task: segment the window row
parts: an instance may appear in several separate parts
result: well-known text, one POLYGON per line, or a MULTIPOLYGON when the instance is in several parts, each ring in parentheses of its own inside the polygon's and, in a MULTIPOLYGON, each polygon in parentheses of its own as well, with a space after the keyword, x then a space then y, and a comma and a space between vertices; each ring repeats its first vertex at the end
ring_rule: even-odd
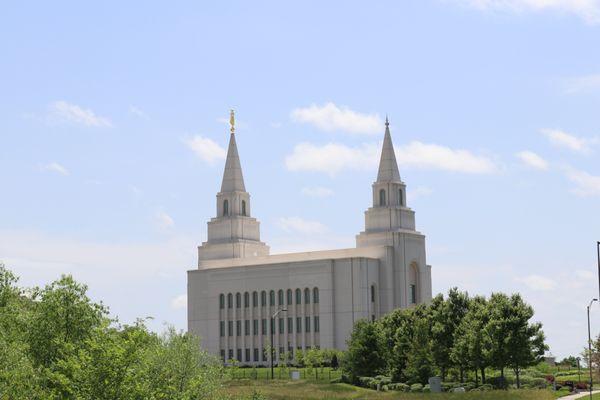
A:
MULTIPOLYGON (((382 206, 386 206, 387 204, 386 194, 386 190, 384 189, 380 189, 379 194, 379 205, 382 206)), ((398 189, 398 195, 397 204, 401 206, 404 206, 403 197, 403 191, 402 189, 398 189)))
MULTIPOLYGON (((252 348, 252 359, 251 356, 251 349, 247 347, 244 351, 244 358, 242 358, 242 349, 237 349, 235 356, 238 362, 258 362, 262 361, 265 362, 269 360, 268 350, 261 351, 257 348, 252 348), (262 355, 259 359, 259 357, 262 353, 262 355)), ((229 349, 227 354, 228 356, 226 360, 226 353, 224 349, 220 349, 220 354, 222 361, 230 360, 234 359, 234 349, 229 349)), ((293 360, 294 354, 294 347, 289 346, 287 350, 287 357, 293 360)), ((279 360, 286 356, 284 347, 279 347, 279 360)), ((302 346, 297 347, 297 352, 302 352, 302 346)), ((306 350, 310 350, 312 348, 310 346, 306 346, 306 350)), ((317 345, 316 348, 320 348, 317 345)))
MULTIPOLYGON (((229 202, 226 198, 223 202, 223 216, 229 216, 229 202)), ((246 208, 246 204, 245 200, 242 200, 241 205, 241 215, 243 216, 247 216, 246 208)))
MULTIPOLYGON (((320 323, 319 316, 310 317, 287 317, 287 330, 286 327, 286 318, 278 318, 277 323, 277 332, 273 319, 271 324, 268 324, 268 319, 260 319, 260 335, 267 335, 268 325, 270 325, 270 333, 273 334, 277 333, 281 334, 290 333, 302 333, 304 328, 304 332, 308 333, 311 332, 311 320, 313 323, 312 329, 316 333, 320 332, 320 323)), ((234 321, 220 321, 219 332, 220 337, 242 336, 242 321, 243 323, 243 336, 255 335, 259 335, 259 319, 251 320, 239 320, 235 321, 235 336, 234 333, 234 321)))
MULTIPOLYGON (((302 289, 296 289, 294 293, 291 289, 287 289, 284 296, 284 290, 280 289, 277 293, 277 305, 292 305, 295 297, 295 304, 310 304, 312 295, 312 303, 319 304, 319 289, 316 287, 311 290, 306 287, 302 293, 302 289)), ((224 309, 226 304, 228 308, 234 308, 234 295, 230 292, 226 297, 224 293, 219 295, 219 305, 220 309, 224 309)), ((272 289, 268 294, 268 306, 276 306, 276 293, 272 289)), ((259 293, 255 290, 252 294, 252 307, 259 307, 259 293)), ((243 307, 246 308, 250 307, 250 293, 246 291, 243 295, 243 307)), ((267 291, 260 291, 260 306, 267 306, 267 291)), ((242 308, 242 293, 235 293, 235 308, 242 308)))

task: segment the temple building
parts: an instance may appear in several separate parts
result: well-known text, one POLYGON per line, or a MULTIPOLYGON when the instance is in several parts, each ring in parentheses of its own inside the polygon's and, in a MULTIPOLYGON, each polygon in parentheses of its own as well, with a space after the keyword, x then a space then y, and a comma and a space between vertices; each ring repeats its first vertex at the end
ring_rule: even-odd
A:
POLYGON ((202 347, 226 360, 237 359, 241 364, 260 365, 269 361, 268 352, 272 331, 276 361, 281 357, 293 357, 296 351, 314 347, 344 349, 354 323, 361 319, 374 320, 395 309, 431 301, 431 267, 426 262, 425 236, 415 229, 415 212, 407 206, 406 186, 400 176, 387 119, 377 178, 372 185, 372 205, 365 211, 365 229, 357 235, 355 248, 271 255, 269 246, 260 240, 260 223, 252 214, 250 194, 246 191, 235 137, 234 120, 232 111, 230 139, 221 188, 216 197, 216 216, 209 221, 207 240, 198 247, 198 267, 188 271, 188 330, 201 337, 202 347))

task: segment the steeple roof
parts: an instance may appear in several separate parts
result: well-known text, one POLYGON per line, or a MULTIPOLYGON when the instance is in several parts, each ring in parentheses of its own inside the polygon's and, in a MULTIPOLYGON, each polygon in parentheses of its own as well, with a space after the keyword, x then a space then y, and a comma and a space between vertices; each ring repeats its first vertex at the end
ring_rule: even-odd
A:
POLYGON ((221 189, 221 192, 230 192, 237 191, 246 192, 245 188, 242 171, 235 138, 233 110, 232 109, 230 118, 231 128, 231 132, 228 150, 226 160, 221 189))
POLYGON ((389 182, 391 181, 400 182, 401 180, 397 163, 394 149, 389 128, 389 122, 387 116, 386 117, 385 127, 386 126, 383 144, 380 161, 377 179, 377 182, 389 182))

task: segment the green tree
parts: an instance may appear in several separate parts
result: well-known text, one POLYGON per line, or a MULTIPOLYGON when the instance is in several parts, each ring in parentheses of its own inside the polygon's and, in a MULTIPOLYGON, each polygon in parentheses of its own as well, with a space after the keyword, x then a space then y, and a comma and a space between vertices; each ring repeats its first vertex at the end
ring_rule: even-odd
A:
POLYGON ((478 385, 478 371, 481 372, 482 383, 485 383, 485 369, 489 363, 486 357, 486 350, 489 342, 484 330, 489 320, 488 316, 487 303, 484 297, 478 296, 470 300, 468 310, 455 332, 454 345, 451 354, 452 361, 456 364, 464 368, 471 368, 475 371, 476 383, 478 385))
POLYGON ((434 372, 433 357, 431 347, 429 322, 423 319, 415 322, 414 332, 408 354, 405 373, 408 382, 412 384, 415 383, 427 384, 429 377, 433 376, 434 372))
POLYGON ((28 341, 30 349, 30 356, 36 366, 49 367, 57 360, 66 356, 72 351, 78 350, 86 341, 92 337, 94 330, 103 324, 107 315, 107 309, 101 304, 92 302, 87 295, 87 286, 78 283, 70 276, 64 276, 34 294, 36 306, 30 325, 28 341))
POLYGON ((348 349, 344 358, 344 368, 349 374, 352 380, 356 383, 359 376, 375 376, 384 372, 386 367, 386 359, 385 355, 386 349, 382 333, 377 323, 364 320, 359 320, 355 324, 350 337, 347 343, 348 349))
MULTIPOLYGON (((455 332, 467 312, 469 301, 467 292, 461 292, 456 288, 452 288, 449 292, 445 301, 442 295, 435 296, 431 304, 431 317, 432 321, 431 334, 433 349, 433 356, 436 364, 440 370, 443 379, 445 379, 447 370, 453 365, 451 354, 454 343, 455 332)), ((459 365, 462 381, 463 371, 462 366, 459 365)))

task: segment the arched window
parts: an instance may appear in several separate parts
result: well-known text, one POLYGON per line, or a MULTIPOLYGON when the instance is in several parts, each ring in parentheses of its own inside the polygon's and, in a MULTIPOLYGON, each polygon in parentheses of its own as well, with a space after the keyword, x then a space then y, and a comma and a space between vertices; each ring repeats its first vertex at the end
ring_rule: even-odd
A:
POLYGON ((246 216, 246 204, 245 200, 242 200, 241 204, 242 212, 242 216, 246 216))
POLYGON ((227 199, 223 201, 223 216, 228 216, 229 214, 228 200, 227 199))
POLYGON ((301 304, 301 298, 302 296, 301 291, 300 289, 296 289, 296 304, 301 304))
POLYGON ((399 189, 399 199, 398 201, 399 205, 403 206, 404 205, 403 200, 403 190, 401 189, 399 189))
POLYGON ((261 294, 261 306, 266 306, 267 301, 266 300, 266 291, 262 291, 261 294))
POLYGON ((275 294, 274 290, 271 290, 269 293, 269 304, 270 306, 274 306, 275 304, 275 294))
POLYGON ((319 291, 317 287, 313 288, 313 302, 314 304, 318 304, 319 302, 319 291))
POLYGON ((305 288, 304 293, 304 300, 305 304, 310 304, 310 290, 307 288, 305 288))
POLYGON ((257 307, 258 305, 258 294, 255 290, 252 295, 252 299, 253 307, 257 307))
POLYGON ((408 282, 409 280, 409 285, 408 300, 409 304, 417 304, 419 296, 418 289, 419 280, 418 273, 418 266, 416 262, 412 262, 410 266, 409 273, 408 282))
POLYGON ((379 192, 379 200, 380 206, 385 206, 386 204, 386 194, 384 189, 381 189, 379 192))
POLYGON ((284 294, 283 290, 280 289, 278 292, 278 305, 283 305, 284 303, 284 294))
POLYGON ((230 292, 227 297, 227 306, 228 308, 232 308, 233 306, 233 296, 230 292))
POLYGON ((244 307, 247 308, 249 307, 249 302, 250 304, 249 298, 249 294, 250 293, 246 292, 244 294, 244 307))
POLYGON ((236 308, 240 308, 241 306, 241 295, 238 291, 238 293, 236 293, 236 308))
POLYGON ((224 309, 225 305, 225 298, 224 294, 220 294, 219 299, 219 305, 220 309, 224 309))
POLYGON ((288 289, 287 292, 287 305, 292 305, 293 299, 293 293, 291 289, 288 289))

